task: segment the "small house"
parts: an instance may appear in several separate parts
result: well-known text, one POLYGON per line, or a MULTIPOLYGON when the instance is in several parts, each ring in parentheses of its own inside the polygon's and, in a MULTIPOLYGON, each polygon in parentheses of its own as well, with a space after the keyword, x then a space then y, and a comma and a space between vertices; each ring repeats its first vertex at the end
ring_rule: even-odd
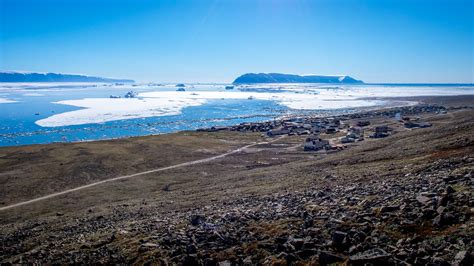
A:
POLYGON ((363 135, 364 133, 364 129, 361 127, 351 127, 350 129, 349 127, 349 132, 359 135, 363 135))
POLYGON ((374 130, 376 132, 371 135, 370 134, 370 138, 384 138, 389 136, 390 134, 389 132, 390 128, 388 126, 384 125, 380 126, 376 126, 374 130))
POLYGON ((346 143, 351 143, 355 142, 356 139, 348 136, 344 137, 343 137, 340 139, 341 143, 345 144, 346 143))
POLYGON ((286 135, 290 133, 290 130, 286 129, 276 129, 275 130, 271 130, 267 131, 266 135, 270 137, 282 135, 286 135))
POLYGON ((380 126, 375 127, 375 132, 383 133, 387 133, 389 130, 388 126, 384 125, 380 126))
POLYGON ((328 140, 324 140, 319 138, 308 138, 305 140, 304 147, 304 151, 318 151, 323 149, 328 150, 331 148, 331 147, 328 140))
POLYGON ((357 124, 357 126, 362 127, 364 127, 370 125, 370 121, 358 121, 357 124))

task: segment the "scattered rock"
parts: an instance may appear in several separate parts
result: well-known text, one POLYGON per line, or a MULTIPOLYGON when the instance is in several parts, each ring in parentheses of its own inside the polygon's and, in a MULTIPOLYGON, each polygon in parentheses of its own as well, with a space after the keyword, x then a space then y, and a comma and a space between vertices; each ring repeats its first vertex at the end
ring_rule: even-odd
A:
POLYGON ((388 262, 391 255, 384 250, 379 248, 375 248, 377 249, 373 249, 369 250, 353 255, 349 257, 349 263, 353 265, 380 265, 388 262))

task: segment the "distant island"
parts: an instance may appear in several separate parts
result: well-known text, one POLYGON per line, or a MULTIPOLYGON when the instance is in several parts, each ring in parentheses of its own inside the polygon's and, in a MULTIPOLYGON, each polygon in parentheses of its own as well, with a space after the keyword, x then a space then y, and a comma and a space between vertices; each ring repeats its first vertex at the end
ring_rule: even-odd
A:
POLYGON ((114 83, 118 82, 123 83, 134 83, 134 80, 124 79, 115 79, 98 77, 81 75, 73 74, 45 73, 19 72, 12 72, 0 72, 0 82, 93 82, 114 83))
POLYGON ((296 75, 292 74, 272 73, 247 73, 240 76, 234 80, 233 84, 241 84, 264 83, 326 83, 349 84, 362 84, 363 81, 355 79, 349 76, 335 76, 313 75, 296 75))

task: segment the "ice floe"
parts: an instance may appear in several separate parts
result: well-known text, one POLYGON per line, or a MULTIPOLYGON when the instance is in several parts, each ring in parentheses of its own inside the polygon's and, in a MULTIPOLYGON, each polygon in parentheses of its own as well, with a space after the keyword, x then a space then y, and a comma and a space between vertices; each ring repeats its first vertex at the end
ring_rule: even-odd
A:
POLYGON ((17 101, 5 98, 0 98, 0 104, 12 103, 19 102, 17 101))
POLYGON ((290 92, 276 93, 264 92, 212 91, 201 91, 196 93, 188 92, 181 92, 179 93, 167 91, 160 91, 158 92, 147 92, 139 94, 140 97, 151 98, 165 99, 169 98, 186 100, 191 99, 216 100, 219 99, 247 99, 270 100, 281 104, 293 109, 305 109, 309 110, 314 109, 333 109, 348 108, 370 106, 377 104, 377 101, 365 100, 358 100, 352 97, 346 96, 341 96, 335 97, 331 95, 323 95, 312 93, 294 93, 290 92))
POLYGON ((110 121, 158 116, 179 114, 183 107, 202 105, 205 101, 197 99, 182 100, 164 99, 155 99, 151 98, 147 99, 127 98, 116 99, 104 98, 92 98, 88 99, 60 101, 55 103, 85 108, 77 110, 54 115, 34 122, 41 127, 51 127, 77 125, 96 123, 101 123, 110 121))

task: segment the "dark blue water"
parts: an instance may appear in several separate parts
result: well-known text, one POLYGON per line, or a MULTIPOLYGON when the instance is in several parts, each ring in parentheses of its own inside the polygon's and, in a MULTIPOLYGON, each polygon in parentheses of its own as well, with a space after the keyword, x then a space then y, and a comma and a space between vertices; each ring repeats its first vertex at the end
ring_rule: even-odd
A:
MULTIPOLYGON (((95 91, 73 90, 69 91, 59 90, 45 91, 39 90, 16 92, 12 92, 0 96, 13 100, 20 101, 15 103, 0 104, 0 146, 7 146, 50 143, 55 142, 71 142, 107 139, 168 133, 185 130, 192 130, 206 127, 232 125, 244 122, 252 122, 269 120, 290 112, 287 108, 271 101, 255 100, 234 100, 230 99, 210 101, 204 105, 184 108, 180 115, 174 115, 155 117, 120 120, 96 124, 88 124, 58 127, 42 127, 35 124, 36 121, 56 114, 76 110, 80 108, 71 106, 52 103, 66 99, 70 100, 75 99, 108 97, 112 94, 123 95, 130 89, 116 89, 111 90, 107 89, 99 89, 95 91), (43 96, 24 96, 31 93, 45 95, 43 96)), ((138 92, 146 90, 137 89, 138 92)))

